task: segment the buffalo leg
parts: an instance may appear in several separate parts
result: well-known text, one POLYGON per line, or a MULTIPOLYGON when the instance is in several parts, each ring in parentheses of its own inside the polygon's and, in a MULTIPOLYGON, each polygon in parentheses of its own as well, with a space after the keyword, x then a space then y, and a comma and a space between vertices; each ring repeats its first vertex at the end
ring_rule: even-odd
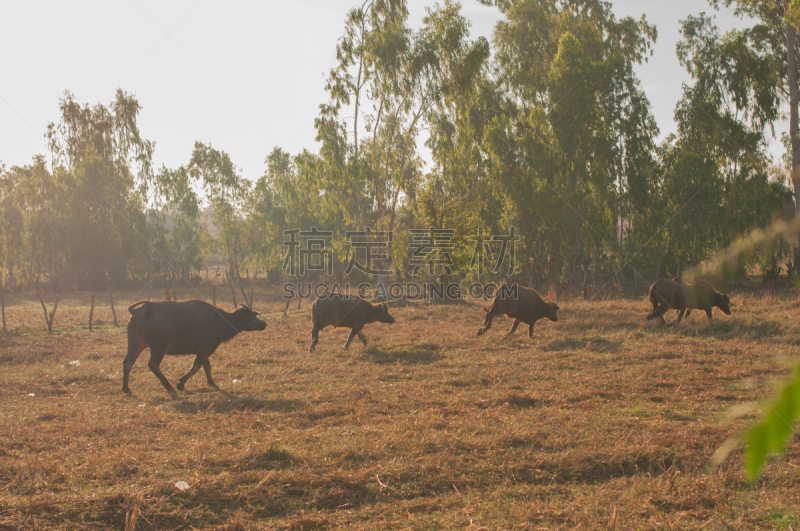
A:
POLYGON ((348 337, 348 339, 344 347, 343 346, 343 350, 348 350, 351 342, 356 335, 360 333, 361 329, 357 327, 354 327, 351 331, 348 337))
POLYGON ((659 324, 663 325, 666 324, 663 316, 669 308, 665 305, 659 305, 654 302, 654 309, 652 313, 648 315, 647 320, 655 318, 659 318, 659 324))
POLYGON ((515 332, 517 328, 520 323, 520 319, 515 319, 513 324, 512 325, 512 326, 508 332, 503 338, 503 340, 507 339, 510 336, 515 332))
POLYGON ((653 309, 651 313, 647 315, 646 320, 648 321, 654 318, 655 318, 659 317, 658 312, 659 308, 659 304, 655 301, 651 301, 653 306, 653 309))
POLYGON ((212 387, 219 389, 218 385, 213 381, 211 374, 211 367, 209 358, 206 358, 203 364, 203 368, 205 372, 207 380, 207 384, 212 387))
POLYGON ((293 299, 290 298, 286 299, 286 303, 285 307, 283 311, 283 314, 286 315, 287 311, 292 300, 293 299))
MULTIPOLYGON (((712 319, 712 310, 713 309, 709 308, 705 310, 706 314, 708 318, 708 319, 712 319)), ((688 310, 687 312, 687 317, 688 315, 688 310)))
POLYGON ((692 309, 691 308, 687 308, 684 317, 687 318, 689 317, 692 311, 692 309))
POLYGON ((197 355, 190 370, 182 377, 180 379, 176 386, 179 391, 183 391, 186 383, 202 366, 201 356, 197 355))
POLYGON ((200 368, 205 366, 206 363, 209 363, 209 369, 206 370, 207 380, 210 380, 210 363, 207 361, 210 354, 198 353, 195 359, 192 368, 182 377, 180 379, 177 385, 177 390, 183 391, 186 384, 191 377, 198 372, 200 368))
POLYGON ((309 352, 314 352, 315 348, 319 341, 319 331, 322 330, 315 325, 312 331, 312 341, 311 345, 309 349, 309 352))
POLYGON ((477 333, 477 336, 481 336, 491 328, 492 323, 494 315, 490 312, 488 312, 486 317, 484 325, 477 333))
POLYGON ((679 324, 684 316, 686 309, 684 308, 680 310, 677 320, 669 326, 671 326, 679 324))
POLYGON ((128 335, 128 348, 126 356, 123 363, 123 379, 122 392, 128 395, 132 394, 128 386, 129 380, 129 375, 132 368, 142 351, 147 348, 147 345, 136 336, 136 334, 129 330, 128 335))
POLYGON ((163 374, 160 369, 160 365, 166 352, 166 348, 155 348, 151 346, 151 350, 150 359, 148 363, 149 368, 162 383, 167 391, 174 396, 176 392, 165 376, 163 374))
POLYGON ((533 339, 532 338, 533 332, 535 323, 531 323, 529 326, 529 338, 533 339))
POLYGON ((357 333, 357 335, 361 341, 364 346, 368 345, 367 344, 367 340, 364 334, 363 335, 363 331, 359 330, 357 333))

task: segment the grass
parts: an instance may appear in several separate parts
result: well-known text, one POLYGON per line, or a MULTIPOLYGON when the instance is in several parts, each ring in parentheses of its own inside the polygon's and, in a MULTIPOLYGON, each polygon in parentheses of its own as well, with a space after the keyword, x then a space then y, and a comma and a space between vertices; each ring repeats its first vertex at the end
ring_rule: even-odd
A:
MULTIPOLYGON (((89 295, 62 296, 52 334, 47 334, 39 302, 23 295, 7 295, 10 333, 0 337, 0 365, 3 424, 0 428, 0 529, 274 529, 385 528, 446 529, 456 527, 495 529, 610 528, 623 529, 796 529, 798 525, 797 485, 800 480, 800 443, 792 441, 784 457, 772 460, 756 484, 746 482, 739 448, 718 466, 710 463, 715 451, 762 415, 758 408, 800 353, 800 310, 791 293, 738 293, 732 316, 694 314, 674 329, 643 320, 650 307, 644 299, 562 300, 559 323, 539 322, 531 341, 521 329, 508 341, 500 341, 511 323, 499 318, 484 337, 474 336, 484 320, 479 304, 437 305, 416 302, 392 308, 397 324, 367 326, 368 347, 355 340, 349 352, 342 352, 347 330, 325 329, 315 354, 307 353, 311 332, 309 304, 283 317, 276 287, 256 289, 255 305, 269 322, 265 332, 245 333, 219 348, 211 359, 220 392, 207 387, 202 372, 189 381, 186 392, 172 400, 149 370, 145 352, 132 371, 132 399, 120 394, 127 308, 135 295, 117 294, 118 327, 113 327, 107 301, 96 301, 95 318, 107 323, 91 334, 86 330, 89 295), (181 480, 191 486, 182 492, 174 485, 181 480)), ((191 366, 191 357, 167 357, 161 367, 173 384, 191 366)))

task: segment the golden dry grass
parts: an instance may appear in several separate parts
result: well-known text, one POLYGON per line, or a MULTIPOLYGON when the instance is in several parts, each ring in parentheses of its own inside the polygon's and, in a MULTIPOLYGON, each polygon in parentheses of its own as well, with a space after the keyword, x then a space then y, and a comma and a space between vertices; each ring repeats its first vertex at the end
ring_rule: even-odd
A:
MULTIPOLYGON (((269 326, 264 332, 241 334, 211 357, 220 392, 206 387, 202 372, 189 381, 186 392, 173 400, 147 368, 145 351, 132 372, 133 399, 120 394, 127 308, 136 296, 117 294, 118 328, 113 328, 105 297, 100 296, 94 315, 105 323, 97 332, 87 332, 88 294, 61 297, 53 334, 47 335, 39 301, 21 295, 8 297, 7 317, 12 332, 0 339, 0 364, 3 423, 0 429, 0 529, 258 529, 397 528, 552 529, 556 528, 695 529, 799 528, 800 442, 792 442, 785 457, 771 462, 757 484, 746 482, 738 449, 719 466, 709 465, 715 450, 760 417, 759 405, 800 354, 800 312, 793 294, 735 293, 733 316, 694 314, 675 329, 644 321, 650 307, 644 299, 562 300, 559 323, 539 322, 531 341, 521 329, 509 341, 500 341, 511 323, 500 318, 485 336, 474 337, 484 318, 478 304, 434 305, 418 302, 392 307, 397 324, 367 326, 368 348, 355 341, 349 352, 340 351, 348 331, 325 329, 315 354, 307 353, 311 329, 308 303, 283 318, 276 288, 257 288, 254 306, 265 314, 269 326), (191 485, 185 492, 174 487, 179 480, 191 485)), ((192 365, 190 357, 170 357, 161 366, 173 383, 192 365)), ((230 305, 230 293, 218 288, 218 303, 230 305)))

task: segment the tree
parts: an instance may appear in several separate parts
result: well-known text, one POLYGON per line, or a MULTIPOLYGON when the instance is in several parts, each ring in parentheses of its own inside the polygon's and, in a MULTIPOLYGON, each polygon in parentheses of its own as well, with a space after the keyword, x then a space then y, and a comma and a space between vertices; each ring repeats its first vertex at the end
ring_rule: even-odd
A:
MULTIPOLYGON (((753 0, 708 0, 716 9, 721 4, 729 8, 733 5, 735 15, 756 21, 751 28, 728 34, 738 36, 742 47, 746 49, 753 63, 763 65, 762 72, 766 95, 751 102, 749 108, 756 109, 767 108, 785 98, 789 100, 789 137, 791 164, 791 175, 794 191, 796 212, 800 212, 800 126, 798 122, 798 107, 800 103, 797 82, 798 70, 796 33, 800 12, 800 4, 795 0, 781 0, 774 2, 760 2, 753 0)), ((765 123, 772 124, 781 116, 777 113, 766 117, 765 123)), ((798 235, 798 253, 800 253, 800 235, 798 235)))
MULTIPOLYGON (((320 117, 316 120, 325 190, 336 198, 349 223, 359 230, 395 232, 398 222, 398 210, 405 198, 414 196, 419 183, 421 163, 417 154, 417 141, 420 131, 428 125, 432 111, 446 93, 468 82, 463 79, 477 72, 474 63, 467 69, 457 68, 456 58, 489 55, 486 41, 468 42, 465 22, 459 12, 459 5, 449 1, 429 11, 419 32, 409 30, 405 0, 370 0, 350 11, 345 26, 345 33, 337 46, 337 66, 331 70, 326 87, 330 94, 330 102, 321 106, 320 117), (350 123, 342 118, 343 111, 352 107, 354 117, 350 123)), ((388 270, 394 261, 392 240, 384 239, 389 257, 379 265, 380 269, 388 270)), ((369 238, 379 239, 374 233, 369 238)))
POLYGON ((657 34, 644 17, 637 21, 629 17, 617 20, 607 3, 593 0, 552 1, 528 0, 485 2, 497 5, 507 18, 496 28, 495 41, 500 86, 507 99, 504 109, 491 120, 486 132, 487 147, 513 222, 523 230, 527 269, 539 275, 568 280, 595 273, 605 264, 623 267, 628 248, 637 240, 628 236, 631 231, 646 230, 647 201, 653 188, 654 141, 657 131, 648 102, 633 71, 633 64, 644 61, 657 34))
POLYGON ((240 266, 247 256, 249 249, 247 242, 244 215, 246 207, 250 199, 250 182, 240 176, 227 153, 213 149, 210 145, 196 142, 188 169, 188 175, 202 183, 206 198, 212 209, 212 215, 219 230, 214 242, 216 251, 227 260, 229 278, 234 279, 240 278, 240 266))
POLYGON ((173 281, 177 278, 188 279, 192 271, 199 271, 203 264, 203 251, 202 246, 203 232, 198 222, 199 214, 199 200, 193 188, 193 181, 186 167, 181 167, 173 171, 163 166, 155 177, 152 207, 148 213, 149 232, 154 270, 171 277, 173 281))
POLYGON ((60 278, 69 284, 81 288, 102 289, 109 283, 119 284, 128 278, 142 275, 141 263, 137 258, 146 254, 146 224, 142 208, 152 179, 151 162, 153 143, 141 138, 137 124, 139 103, 132 95, 117 90, 115 102, 110 107, 81 105, 67 92, 60 102, 61 118, 58 124, 49 123, 47 135, 53 166, 52 176, 60 190, 45 205, 58 205, 50 211, 51 219, 58 219, 62 246, 53 246, 53 252, 63 249, 57 268, 50 270, 54 283, 60 278))
MULTIPOLYGON (((699 234, 710 231, 721 236, 714 239, 714 245, 724 247, 754 227, 764 227, 791 202, 791 195, 782 182, 770 179, 765 133, 779 117, 781 60, 768 51, 762 28, 757 25, 750 29, 729 31, 722 36, 711 19, 702 14, 682 22, 683 39, 677 46, 678 59, 695 80, 692 86, 684 85, 684 96, 677 106, 675 116, 678 123, 678 134, 673 148, 682 153, 695 153, 715 166, 716 170, 707 172, 703 193, 717 196, 714 202, 703 202, 704 213, 720 209, 714 216, 726 221, 719 224, 697 212, 700 219, 696 229, 699 234)), ((697 240, 697 234, 685 234, 677 245, 688 250, 697 240)), ((728 275, 742 276, 747 262, 741 259, 728 275)), ((687 257, 694 264, 708 254, 710 247, 704 255, 687 257)), ((690 206, 681 217, 696 209, 690 206)))

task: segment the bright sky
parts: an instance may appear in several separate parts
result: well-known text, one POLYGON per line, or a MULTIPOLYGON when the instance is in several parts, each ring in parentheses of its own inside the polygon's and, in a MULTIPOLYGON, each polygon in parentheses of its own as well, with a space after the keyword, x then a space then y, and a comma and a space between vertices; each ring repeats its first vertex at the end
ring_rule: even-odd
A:
MULTIPOLYGON (((47 123, 59 120, 58 100, 69 89, 82 104, 110 103, 118 87, 136 95, 142 107, 138 124, 144 137, 155 142, 155 165, 175 167, 188 163, 195 140, 228 152, 244 177, 255 179, 265 171, 264 159, 276 145, 295 155, 305 148, 318 151, 313 124, 320 104, 328 100, 323 86, 327 72, 335 63, 335 45, 343 31, 346 13, 358 0, 304 0, 255 2, 208 0, 133 0, 118 2, 84 1, 55 1, 3 2, 0 36, 0 159, 6 166, 30 164, 33 155, 47 153, 44 135, 47 123)), ((680 19, 712 8, 701 0, 613 0, 616 16, 645 16, 657 26, 659 35, 654 55, 638 72, 663 135, 675 129, 671 114, 681 95, 681 83, 690 80, 674 56, 680 19)), ((490 38, 500 13, 473 0, 462 0, 463 13, 472 23, 472 35, 490 38)), ((432 0, 408 0, 412 25, 419 26, 432 0)), ((732 15, 723 12, 718 15, 718 25, 724 28, 736 23, 732 15)))

